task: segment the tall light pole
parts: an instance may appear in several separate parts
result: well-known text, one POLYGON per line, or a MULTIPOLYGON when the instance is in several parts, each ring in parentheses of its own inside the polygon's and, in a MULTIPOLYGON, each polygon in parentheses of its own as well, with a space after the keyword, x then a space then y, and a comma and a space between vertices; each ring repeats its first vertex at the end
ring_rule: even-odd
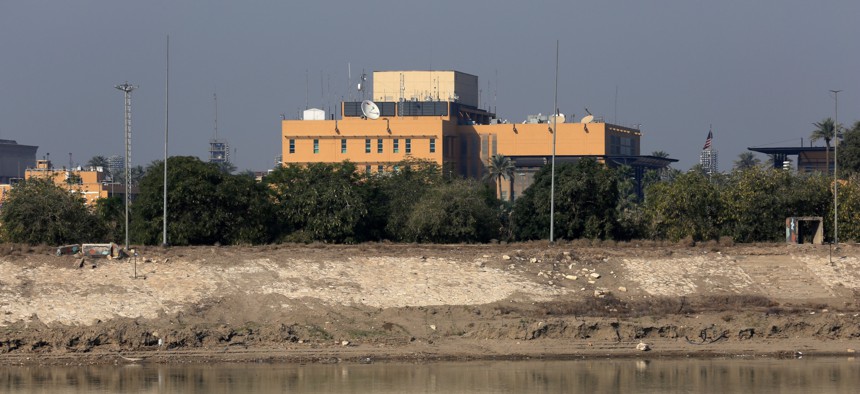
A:
POLYGON ((125 200, 125 249, 129 250, 129 203, 130 199, 129 195, 130 185, 130 170, 131 148, 131 92, 138 87, 129 84, 127 81, 125 83, 115 86, 115 88, 124 92, 125 114, 125 200))
POLYGON ((834 243, 838 246, 838 161, 837 157, 838 152, 839 136, 838 111, 838 93, 843 90, 830 90, 834 95, 835 99, 834 132, 834 243))
POLYGON ((168 246, 167 235, 167 188, 168 184, 167 180, 168 152, 169 108, 169 34, 166 41, 166 68, 165 91, 165 132, 164 155, 163 194, 163 239, 162 246, 168 246))
POLYGON ((557 119, 559 114, 558 107, 558 86, 559 42, 557 39, 556 58, 555 89, 554 108, 552 135, 552 148, 551 171, 551 195, 550 228, 550 243, 554 242, 554 182, 556 147, 557 119))

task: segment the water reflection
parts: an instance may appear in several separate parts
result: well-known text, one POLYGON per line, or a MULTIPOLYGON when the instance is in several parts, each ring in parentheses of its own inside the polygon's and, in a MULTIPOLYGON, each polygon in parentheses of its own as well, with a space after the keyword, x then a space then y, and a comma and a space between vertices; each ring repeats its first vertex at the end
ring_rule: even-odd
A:
POLYGON ((95 393, 101 392, 146 393, 430 393, 445 392, 470 393, 544 393, 575 392, 587 393, 746 392, 765 393, 856 392, 860 386, 860 363, 852 359, 831 359, 749 360, 615 360, 479 362, 418 364, 324 365, 258 364, 157 365, 65 367, 0 367, 0 393, 95 393))

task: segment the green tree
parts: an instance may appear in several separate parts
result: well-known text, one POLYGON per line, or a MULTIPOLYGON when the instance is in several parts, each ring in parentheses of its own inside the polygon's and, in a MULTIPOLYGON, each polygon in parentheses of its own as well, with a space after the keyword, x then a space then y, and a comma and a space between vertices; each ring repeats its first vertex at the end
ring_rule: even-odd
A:
POLYGON ((48 244, 52 245, 98 241, 102 234, 103 228, 95 216, 86 207, 83 199, 76 194, 59 187, 47 180, 33 178, 17 183, 8 194, 0 210, 0 231, 6 241, 34 244, 48 244))
POLYGON ((860 173, 860 121, 856 121, 852 128, 844 133, 844 139, 839 143, 838 152, 838 162, 840 175, 845 174, 847 175, 860 173))
POLYGON ((515 170, 515 166, 511 159, 500 154, 496 154, 491 157, 487 167, 487 171, 484 176, 484 182, 491 180, 495 182, 497 189, 497 196, 501 197, 501 185, 502 179, 512 180, 515 170))
POLYGON ((102 167, 103 171, 108 175, 111 175, 108 159, 106 157, 97 155, 92 157, 86 164, 89 167, 102 167))
POLYGON ((378 174, 366 178, 364 182, 364 191, 368 212, 359 225, 360 232, 365 240, 378 240, 387 239, 397 241, 404 241, 408 240, 406 226, 415 204, 435 186, 444 183, 440 167, 435 162, 417 159, 408 159, 397 163, 398 171, 390 173, 378 174))
POLYGON ((224 161, 226 162, 217 163, 218 166, 220 170, 228 174, 232 174, 232 173, 236 172, 237 168, 233 163, 229 161, 224 161))
POLYGON ((413 207, 406 225, 406 236, 409 240, 419 242, 451 243, 464 242, 485 242, 498 236, 500 225, 497 213, 494 207, 496 199, 488 188, 472 180, 454 180, 447 183, 435 185, 413 207))
MULTIPOLYGON (((848 241, 852 242, 856 242, 860 241, 860 174, 854 173, 848 177, 847 182, 841 183, 838 191, 839 207, 838 211, 839 223, 839 236, 840 242, 848 241)), ((833 217, 832 205, 828 216, 833 217)))
MULTIPOLYGON (((574 239, 581 238, 609 238, 614 236, 616 230, 616 208, 619 196, 618 185, 615 172, 591 159, 583 159, 573 163, 566 163, 556 167, 555 220, 556 238, 574 239)), ((549 236, 550 191, 551 181, 550 166, 544 166, 535 176, 534 183, 515 202, 512 216, 515 236, 519 239, 543 239, 549 236)))
MULTIPOLYGON (((133 186, 138 186, 147 172, 140 164, 136 166, 132 166, 129 170, 130 178, 130 184, 133 186)), ((125 184, 125 170, 124 168, 117 174, 113 174, 114 182, 121 184, 125 184)))
POLYGON ((831 140, 835 137, 837 127, 833 119, 828 117, 822 121, 813 123, 815 127, 810 136, 810 142, 814 143, 819 140, 824 140, 826 145, 826 161, 828 168, 827 172, 830 173, 829 167, 830 163, 829 159, 830 145, 831 140))
POLYGON ((736 242, 750 242, 777 241, 784 238, 785 218, 792 216, 825 216, 828 209, 828 200, 831 196, 827 188, 827 179, 823 175, 813 174, 796 174, 778 169, 754 167, 743 171, 736 171, 729 175, 727 181, 720 194, 722 212, 720 221, 722 234, 732 237, 736 242))
MULTIPOLYGON (((197 158, 176 156, 168 158, 168 243, 175 245, 208 245, 217 243, 226 244, 267 242, 266 230, 266 188, 246 178, 223 173, 217 165, 203 162, 197 158)), ((164 169, 162 161, 156 161, 148 169, 140 184, 139 195, 133 205, 133 219, 130 225, 136 241, 148 244, 161 244, 163 231, 163 181, 164 169)))
POLYGON ((124 218, 124 200, 120 197, 108 197, 96 200, 95 214, 105 229, 104 241, 115 242, 119 243, 124 240, 125 223, 124 218))
POLYGON ((719 235, 718 223, 720 211, 719 189, 716 182, 712 182, 708 176, 694 166, 689 172, 676 176, 672 182, 659 182, 646 189, 645 198, 645 213, 648 218, 648 226, 652 237, 676 241, 689 236, 694 240, 714 239, 719 235))
POLYGON ((669 158, 669 153, 666 152, 661 150, 657 150, 659 151, 653 151, 651 154, 651 156, 662 158, 669 158))
POLYGON ((734 163, 735 170, 742 171, 750 169, 757 167, 760 163, 760 159, 757 158, 754 153, 750 152, 744 152, 738 155, 738 159, 734 163))
POLYGON ((362 219, 368 214, 362 184, 363 177, 357 173, 355 165, 348 162, 336 164, 316 163, 305 166, 289 166, 276 169, 265 178, 276 217, 280 226, 278 232, 284 239, 292 241, 310 241, 315 240, 337 242, 356 242, 360 237, 356 232, 362 219))

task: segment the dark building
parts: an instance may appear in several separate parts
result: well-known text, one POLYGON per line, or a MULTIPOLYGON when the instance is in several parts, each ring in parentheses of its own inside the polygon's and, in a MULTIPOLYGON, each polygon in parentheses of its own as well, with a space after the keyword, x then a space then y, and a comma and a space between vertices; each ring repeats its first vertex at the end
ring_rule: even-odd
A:
POLYGON ((0 184, 9 184, 14 178, 24 179, 26 168, 35 167, 37 146, 21 145, 12 140, 6 140, 0 139, 0 184))

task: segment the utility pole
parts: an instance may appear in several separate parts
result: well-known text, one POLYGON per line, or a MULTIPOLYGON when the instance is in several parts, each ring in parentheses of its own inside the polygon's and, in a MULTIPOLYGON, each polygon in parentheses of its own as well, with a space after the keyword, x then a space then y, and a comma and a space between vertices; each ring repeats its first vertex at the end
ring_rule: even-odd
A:
POLYGON ((165 133, 164 156, 163 193, 163 239, 162 246, 168 246, 167 233, 167 191, 168 183, 167 179, 168 169, 168 147, 169 113, 169 34, 166 41, 166 68, 165 91, 165 133))
POLYGON ((127 81, 125 83, 115 86, 115 88, 124 92, 124 99, 125 107, 124 111, 125 117, 125 201, 125 250, 129 250, 129 206, 130 198, 129 194, 130 188, 130 171, 131 149, 131 92, 138 87, 129 84, 127 81))
POLYGON ((554 202, 555 176, 556 137, 557 131, 557 120, 559 115, 558 106, 558 86, 559 42, 557 39, 556 58, 555 91, 553 124, 552 131, 552 149, 551 172, 551 195, 550 228, 550 243, 554 243, 554 210, 555 206, 554 202))
POLYGON ((835 100, 834 131, 834 206, 834 244, 838 245, 838 161, 837 156, 838 152, 839 136, 838 111, 838 93, 843 90, 830 90, 834 95, 835 100))

